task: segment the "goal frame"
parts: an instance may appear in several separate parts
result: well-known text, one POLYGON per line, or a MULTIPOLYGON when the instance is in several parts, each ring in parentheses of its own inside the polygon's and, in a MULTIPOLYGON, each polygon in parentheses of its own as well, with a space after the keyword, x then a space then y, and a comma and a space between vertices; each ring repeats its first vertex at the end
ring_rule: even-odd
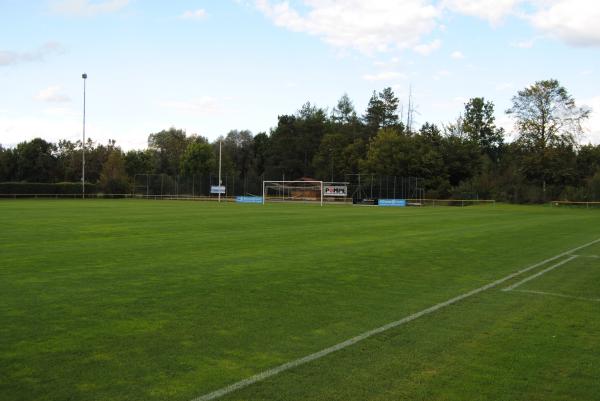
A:
POLYGON ((268 184, 281 184, 285 191, 285 185, 288 184, 300 183, 307 184, 313 184, 318 185, 320 192, 320 206, 323 206, 323 181, 312 181, 314 180, 309 181, 295 180, 290 181, 284 180, 264 180, 263 183, 263 197, 262 201, 263 206, 266 202, 266 189, 268 184))

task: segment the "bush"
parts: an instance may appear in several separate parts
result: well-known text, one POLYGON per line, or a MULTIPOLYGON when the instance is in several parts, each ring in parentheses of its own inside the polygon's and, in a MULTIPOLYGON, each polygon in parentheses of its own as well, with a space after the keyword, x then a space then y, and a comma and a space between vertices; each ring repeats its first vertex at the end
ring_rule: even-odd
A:
MULTIPOLYGON (((0 194, 55 194, 59 195, 64 194, 78 194, 82 192, 82 186, 80 182, 41 183, 21 182, 2 182, 0 185, 0 194)), ((86 193, 93 194, 97 193, 97 188, 95 184, 86 183, 85 188, 86 193)))

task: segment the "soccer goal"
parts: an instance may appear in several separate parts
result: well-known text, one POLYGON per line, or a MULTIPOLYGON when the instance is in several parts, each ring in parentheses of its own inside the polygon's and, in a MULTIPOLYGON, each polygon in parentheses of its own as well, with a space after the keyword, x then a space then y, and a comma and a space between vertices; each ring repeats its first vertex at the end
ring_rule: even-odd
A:
POLYGON ((286 201, 299 202, 317 202, 323 205, 323 181, 263 181, 263 204, 268 201, 271 202, 282 202, 286 201))

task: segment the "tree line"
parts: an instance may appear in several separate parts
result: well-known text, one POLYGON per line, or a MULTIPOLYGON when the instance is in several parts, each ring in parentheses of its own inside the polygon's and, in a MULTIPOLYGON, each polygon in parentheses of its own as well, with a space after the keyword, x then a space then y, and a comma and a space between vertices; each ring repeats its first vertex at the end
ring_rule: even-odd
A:
MULTIPOLYGON (((216 177, 219 142, 222 146, 222 174, 242 182, 260 182, 264 179, 293 179, 311 177, 326 181, 346 181, 349 174, 368 174, 399 177, 419 177, 427 198, 448 198, 474 194, 479 197, 514 202, 541 202, 553 199, 578 200, 600 200, 600 146, 581 145, 582 124, 589 116, 590 110, 576 105, 575 100, 557 80, 542 80, 518 91, 506 113, 514 119, 516 138, 509 142, 505 131, 496 125, 495 105, 483 97, 470 98, 457 120, 441 126, 427 122, 414 128, 410 105, 406 117, 400 108, 400 101, 390 87, 373 93, 363 114, 359 116, 350 97, 344 94, 330 111, 307 102, 295 114, 278 116, 276 128, 253 135, 249 130, 233 130, 211 142, 204 137, 173 128, 149 134, 147 149, 123 152, 112 139, 107 145, 86 142, 86 179, 106 193, 132 193, 137 174, 162 174, 172 177, 216 177)), ((63 140, 53 143, 37 138, 19 144, 14 148, 0 148, 0 182, 75 182, 81 180, 82 143, 63 140)))

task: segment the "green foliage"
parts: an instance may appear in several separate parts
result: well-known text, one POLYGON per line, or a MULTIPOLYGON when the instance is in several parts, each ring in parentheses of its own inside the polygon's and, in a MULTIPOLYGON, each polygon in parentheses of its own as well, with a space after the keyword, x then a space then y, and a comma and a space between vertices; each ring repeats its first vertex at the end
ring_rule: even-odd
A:
POLYGON ((263 175, 267 166, 269 156, 270 142, 270 137, 265 133, 263 132, 256 135, 253 139, 252 148, 252 152, 254 160, 254 165, 256 169, 256 173, 259 177, 263 175))
POLYGON ((52 181, 57 165, 57 161, 54 153, 56 149, 55 145, 40 138, 36 138, 28 142, 23 142, 17 145, 16 150, 16 180, 36 182, 48 182, 52 181))
POLYGON ((372 136, 377 133, 378 129, 395 127, 399 122, 397 111, 399 105, 399 101, 390 87, 389 87, 378 93, 374 91, 369 101, 366 112, 363 118, 372 136))
POLYGON ((8 181, 16 176, 15 172, 17 168, 17 164, 15 151, 11 149, 4 149, 0 144, 0 182, 4 181, 8 181))
POLYGON ((343 124, 341 125, 356 123, 358 119, 353 103, 345 92, 340 99, 335 107, 333 108, 331 118, 334 123, 343 124))
POLYGON ((187 147, 181 159, 181 165, 180 169, 183 174, 188 176, 199 175, 205 175, 209 173, 214 169, 215 163, 215 159, 211 145, 204 142, 192 142, 187 147))
POLYGON ((157 156, 155 152, 149 149, 140 151, 136 150, 130 150, 125 154, 124 159, 125 169, 129 177, 133 178, 137 174, 150 174, 154 172, 156 168, 155 163, 157 160, 157 156))
MULTIPOLYGON (((416 176, 431 197, 447 197, 468 187, 475 194, 513 202, 542 202, 556 197, 585 198, 589 197, 588 183, 600 167, 600 146, 588 145, 579 147, 575 141, 581 133, 581 124, 589 115, 589 110, 575 106, 574 100, 556 80, 537 82, 516 95, 508 112, 515 120, 519 135, 516 141, 504 143, 504 129, 497 127, 493 103, 476 96, 467 102, 463 114, 440 130, 437 126, 426 122, 420 130, 408 129, 400 120, 398 113, 400 102, 390 87, 373 92, 362 118, 358 118, 353 102, 347 94, 342 95, 331 112, 307 102, 294 114, 278 116, 277 124, 270 132, 253 135, 249 130, 233 130, 211 142, 198 135, 187 135, 184 130, 172 128, 148 135, 148 149, 128 151, 122 158, 128 182, 133 183, 137 174, 161 175, 162 189, 166 178, 175 193, 191 181, 189 192, 199 193, 207 189, 218 173, 219 141, 222 145, 222 176, 235 194, 258 193, 263 179, 297 179, 305 175, 316 179, 341 181, 348 179, 348 174, 369 173, 384 176, 416 176)), ((11 149, 0 148, 0 181, 25 181, 42 182, 77 181, 81 179, 82 154, 81 143, 63 140, 53 144, 38 138, 11 149)), ((106 145, 94 143, 89 137, 86 146, 86 182, 98 183, 112 152, 120 150, 112 140, 106 145)), ((411 99, 408 122, 412 121, 413 108, 411 99)))
POLYGON ((158 168, 160 172, 170 175, 178 175, 182 156, 186 149, 189 143, 189 141, 184 130, 178 129, 171 127, 170 129, 150 134, 148 138, 148 148, 157 151, 159 163, 158 168))
POLYGON ((540 152, 548 147, 557 146, 572 146, 577 143, 577 139, 583 132, 581 123, 590 116, 590 110, 585 108, 577 107, 573 98, 557 80, 539 81, 519 92, 512 100, 512 106, 506 112, 515 119, 519 136, 518 141, 526 148, 531 151, 540 152))
POLYGON ((477 97, 471 99, 465 106, 465 112, 463 120, 463 131, 469 136, 471 140, 477 143, 482 152, 490 157, 494 161, 498 160, 502 146, 504 142, 504 130, 495 126, 494 106, 492 102, 488 101, 486 102, 484 98, 477 97))
POLYGON ((124 156, 119 149, 116 149, 111 151, 106 161, 103 165, 99 181, 99 186, 104 193, 115 194, 130 193, 127 173, 125 167, 124 156))
POLYGON ((223 141, 223 154, 232 162, 232 173, 242 179, 248 176, 253 166, 253 156, 252 152, 253 142, 253 137, 251 132, 247 130, 237 131, 239 130, 231 130, 226 136, 223 141))
MULTIPOLYGON (((81 194, 82 190, 81 182, 69 182, 47 183, 15 182, 0 182, 0 194, 77 194, 81 194)), ((92 194, 97 192, 97 186, 94 184, 86 182, 85 189, 86 193, 92 194)))
POLYGON ((269 167, 266 171, 269 176, 281 177, 283 173, 289 178, 294 179, 304 176, 311 176, 315 173, 312 163, 315 155, 318 151, 323 136, 330 131, 331 127, 324 110, 310 104, 306 102, 295 116, 279 116, 277 127, 271 132, 270 138, 269 167))

